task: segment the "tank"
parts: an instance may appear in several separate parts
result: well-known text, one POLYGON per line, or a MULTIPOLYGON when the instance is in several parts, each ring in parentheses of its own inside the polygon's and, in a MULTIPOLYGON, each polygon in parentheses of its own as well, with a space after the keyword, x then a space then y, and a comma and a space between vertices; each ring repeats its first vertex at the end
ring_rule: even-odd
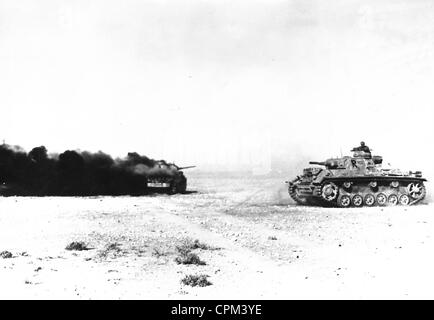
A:
POLYGON ((187 189, 187 179, 184 174, 182 170, 187 169, 194 168, 195 166, 180 167, 172 163, 167 163, 164 159, 156 162, 155 166, 147 176, 146 184, 149 191, 164 192, 170 194, 185 193, 187 189))
POLYGON ((289 195, 296 203, 304 205, 312 205, 345 207, 377 206, 414 205, 421 202, 426 196, 425 178, 422 177, 421 171, 407 172, 396 169, 389 169, 382 166, 383 160, 381 156, 372 156, 369 148, 365 147, 364 144, 360 147, 353 148, 353 156, 344 156, 340 158, 332 158, 321 162, 313 161, 309 162, 312 166, 304 169, 303 173, 291 181, 287 181, 289 195))

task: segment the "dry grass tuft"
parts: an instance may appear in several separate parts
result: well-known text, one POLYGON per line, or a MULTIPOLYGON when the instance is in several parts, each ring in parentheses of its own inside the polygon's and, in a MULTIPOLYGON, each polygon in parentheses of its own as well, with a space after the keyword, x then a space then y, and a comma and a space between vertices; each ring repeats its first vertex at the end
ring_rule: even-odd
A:
POLYGON ((0 253, 0 257, 4 259, 8 259, 13 257, 13 254, 11 252, 7 251, 3 251, 0 253))
POLYGON ((89 249, 85 243, 80 241, 76 242, 77 241, 73 241, 65 247, 66 250, 75 251, 80 251, 89 250, 89 249))
POLYGON ((180 254, 179 256, 175 258, 175 262, 176 262, 179 264, 192 265, 190 264, 199 265, 206 265, 206 262, 202 261, 197 254, 191 252, 185 251, 181 253, 180 254))
POLYGON ((188 275, 184 277, 181 281, 182 284, 187 285, 194 287, 198 286, 200 287, 204 287, 212 285, 212 284, 207 278, 210 276, 202 274, 200 275, 188 275))
POLYGON ((197 239, 193 241, 192 239, 185 239, 182 244, 175 247, 179 255, 175 258, 175 262, 179 264, 187 264, 202 265, 206 265, 206 263, 200 259, 196 253, 190 252, 195 249, 208 250, 215 250, 218 248, 214 248, 206 244, 201 242, 197 239))
POLYGON ((197 239, 193 240, 188 238, 184 240, 181 246, 178 246, 176 247, 178 251, 188 250, 189 251, 197 249, 206 250, 219 250, 220 248, 209 246, 210 245, 204 243, 197 239))
POLYGON ((116 242, 114 242, 106 245, 104 249, 99 252, 98 255, 101 258, 106 258, 110 256, 115 257, 119 256, 122 252, 122 249, 120 248, 120 244, 116 242))

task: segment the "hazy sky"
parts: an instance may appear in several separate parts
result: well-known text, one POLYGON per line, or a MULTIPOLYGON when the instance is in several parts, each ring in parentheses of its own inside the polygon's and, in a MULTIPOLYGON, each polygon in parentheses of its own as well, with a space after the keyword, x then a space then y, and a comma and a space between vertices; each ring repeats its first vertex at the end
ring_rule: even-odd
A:
POLYGON ((102 150, 118 156, 133 151, 186 164, 236 167, 242 164, 256 166, 267 162, 268 158, 290 160, 302 155, 320 160, 344 152, 362 140, 394 163, 423 169, 431 166, 432 161, 434 81, 434 2, 430 0, 395 1, 385 0, 212 1, 198 0, 181 1, 85 0, 0 0, 0 139, 29 148, 43 144, 52 152, 67 149, 102 150))

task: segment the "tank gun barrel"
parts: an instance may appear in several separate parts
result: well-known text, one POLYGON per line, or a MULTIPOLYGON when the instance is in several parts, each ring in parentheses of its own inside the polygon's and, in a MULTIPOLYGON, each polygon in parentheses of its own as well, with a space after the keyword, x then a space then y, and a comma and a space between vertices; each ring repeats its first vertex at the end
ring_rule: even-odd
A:
POLYGON ((309 164, 323 165, 324 167, 326 164, 326 162, 322 161, 324 162, 314 161, 310 161, 309 164))
POLYGON ((179 170, 188 169, 197 167, 195 166, 187 166, 185 167, 179 167, 179 170))

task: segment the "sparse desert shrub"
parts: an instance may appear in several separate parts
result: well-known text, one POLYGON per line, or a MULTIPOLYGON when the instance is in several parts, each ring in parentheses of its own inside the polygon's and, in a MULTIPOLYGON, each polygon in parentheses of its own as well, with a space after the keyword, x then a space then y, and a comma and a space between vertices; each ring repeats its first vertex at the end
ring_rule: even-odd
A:
POLYGON ((208 250, 217 250, 218 248, 211 247, 206 244, 202 243, 197 239, 195 240, 187 239, 180 245, 175 247, 178 252, 179 256, 175 258, 175 262, 179 264, 189 264, 202 265, 206 265, 206 263, 200 259, 198 255, 190 251, 197 249, 208 250))
POLYGON ((185 264, 190 265, 188 264, 201 265, 206 265, 206 263, 200 259, 198 255, 194 253, 187 251, 181 252, 179 256, 175 258, 175 262, 176 262, 179 264, 185 264))
POLYGON ((99 252, 98 256, 101 257, 105 258, 111 253, 112 255, 117 256, 122 251, 119 244, 117 243, 109 243, 103 250, 99 252))
POLYGON ((193 249, 197 249, 208 250, 213 249, 208 245, 206 244, 201 242, 197 239, 196 239, 192 242, 191 247, 193 249))
POLYGON ((12 258, 13 256, 11 252, 7 251, 3 251, 0 253, 0 257, 4 259, 12 258))
POLYGON ((78 241, 79 242, 74 241, 67 245, 65 249, 68 250, 72 251, 72 250, 76 251, 80 251, 89 250, 89 249, 84 242, 78 241))
POLYGON ((184 244, 180 246, 176 246, 176 251, 181 255, 186 255, 191 252, 191 251, 190 247, 184 244))
POLYGON ((121 251, 120 246, 118 243, 111 243, 106 246, 106 250, 111 251, 121 251))
POLYGON ((191 239, 187 239, 183 241, 182 245, 176 247, 176 248, 178 252, 189 251, 197 249, 208 250, 217 250, 220 248, 213 247, 201 242, 197 239, 194 240, 194 241, 191 239))
POLYGON ((200 275, 186 275, 181 281, 182 284, 187 285, 194 287, 198 286, 200 287, 204 287, 212 285, 212 284, 207 278, 210 276, 202 274, 200 275))

